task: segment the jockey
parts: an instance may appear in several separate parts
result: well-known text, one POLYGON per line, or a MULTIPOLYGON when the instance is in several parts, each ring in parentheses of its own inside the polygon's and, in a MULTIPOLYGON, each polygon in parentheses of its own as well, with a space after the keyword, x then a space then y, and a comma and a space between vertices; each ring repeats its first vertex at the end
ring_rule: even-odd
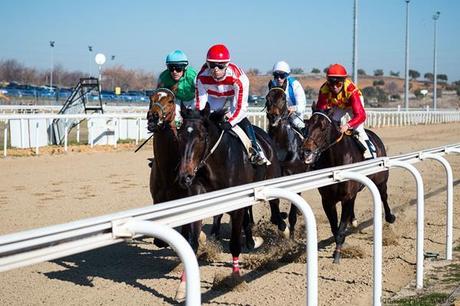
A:
POLYGON ((176 126, 180 127, 182 120, 180 113, 180 104, 181 102, 188 106, 193 106, 195 94, 195 83, 197 72, 187 64, 189 64, 187 57, 183 51, 179 50, 175 50, 167 55, 166 62, 167 69, 162 72, 159 77, 157 88, 166 88, 172 90, 175 94, 176 112, 175 116, 176 126))
POLYGON ((250 160, 253 164, 260 165, 265 164, 267 160, 263 154, 263 152, 257 143, 255 134, 252 125, 247 118, 248 99, 249 87, 249 80, 245 73, 236 65, 230 62, 230 54, 225 45, 221 44, 211 46, 207 53, 206 62, 202 67, 197 77, 196 88, 196 108, 202 111, 208 102, 212 112, 224 108, 228 100, 230 104, 229 112, 226 115, 227 120, 220 125, 223 130, 230 130, 233 126, 238 125, 245 131, 251 141, 252 147, 250 160))
POLYGON ((307 133, 305 128, 305 124, 303 120, 306 109, 306 98, 305 93, 299 81, 289 75, 291 71, 289 65, 284 61, 279 61, 274 64, 273 69, 273 79, 269 83, 269 89, 275 86, 284 88, 288 105, 289 120, 296 130, 299 131, 305 138, 307 133))
POLYGON ((355 129, 358 133, 358 139, 365 149, 364 154, 365 159, 375 158, 376 151, 374 146, 370 141, 364 129, 364 122, 366 118, 362 93, 359 89, 351 80, 347 78, 347 73, 345 68, 339 64, 334 64, 329 66, 327 73, 327 81, 321 87, 319 93, 318 101, 316 105, 316 110, 322 110, 330 108, 334 109, 332 119, 340 122, 340 132, 343 133, 350 129, 355 129))

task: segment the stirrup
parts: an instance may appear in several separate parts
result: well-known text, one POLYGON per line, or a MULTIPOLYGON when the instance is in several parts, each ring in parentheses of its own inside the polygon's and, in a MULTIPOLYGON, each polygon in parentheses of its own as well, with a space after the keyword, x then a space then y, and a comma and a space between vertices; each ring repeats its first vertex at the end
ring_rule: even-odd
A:
POLYGON ((264 155, 262 151, 255 150, 255 149, 251 147, 250 150, 250 155, 249 159, 252 164, 257 165, 263 165, 267 163, 268 161, 264 155))

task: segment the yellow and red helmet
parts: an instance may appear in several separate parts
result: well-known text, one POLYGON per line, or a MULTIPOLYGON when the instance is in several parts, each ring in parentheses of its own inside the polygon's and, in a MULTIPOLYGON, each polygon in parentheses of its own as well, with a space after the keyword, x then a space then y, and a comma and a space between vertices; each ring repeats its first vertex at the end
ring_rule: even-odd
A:
POLYGON ((205 59, 209 62, 229 62, 230 60, 230 54, 226 46, 222 44, 217 44, 212 46, 211 46, 207 53, 207 58, 205 59))
POLYGON ((334 64, 330 65, 327 71, 327 77, 346 78, 347 76, 347 72, 344 66, 343 66, 339 64, 334 64))

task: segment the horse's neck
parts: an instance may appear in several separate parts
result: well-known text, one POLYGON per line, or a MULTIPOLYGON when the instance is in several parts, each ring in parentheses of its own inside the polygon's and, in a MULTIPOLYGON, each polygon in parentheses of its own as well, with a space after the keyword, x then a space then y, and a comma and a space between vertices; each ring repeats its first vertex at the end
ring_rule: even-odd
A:
MULTIPOLYGON (((358 161, 358 159, 354 157, 355 155, 360 156, 357 152, 357 146, 353 142, 350 136, 343 135, 343 138, 325 152, 330 166, 338 166, 352 163, 358 161), (350 161, 350 155, 353 158, 350 161)), ((331 139, 331 143, 336 140, 340 137, 340 133, 331 139)))
POLYGON ((272 130, 274 135, 272 137, 280 150, 283 150, 287 152, 297 153, 298 155, 298 150, 300 147, 299 143, 300 139, 296 132, 286 124, 282 124, 272 130))
POLYGON ((162 156, 168 156, 176 158, 178 150, 178 139, 174 130, 168 126, 155 132, 154 137, 154 144, 153 148, 155 157, 162 155, 162 156))

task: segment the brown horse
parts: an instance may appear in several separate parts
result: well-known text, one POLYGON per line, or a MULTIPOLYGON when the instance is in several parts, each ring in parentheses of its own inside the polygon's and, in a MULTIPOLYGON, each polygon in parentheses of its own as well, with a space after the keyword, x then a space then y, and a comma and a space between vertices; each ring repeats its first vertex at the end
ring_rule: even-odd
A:
MULTIPOLYGON (((315 169, 319 169, 338 166, 363 161, 364 159, 363 154, 356 141, 353 137, 339 132, 338 123, 331 120, 332 110, 324 112, 314 112, 308 122, 308 138, 303 142, 304 158, 305 163, 310 164, 314 164, 315 169)), ((345 238, 345 232, 348 224, 354 217, 354 206, 356 197, 358 192, 363 189, 363 185, 355 181, 348 181, 319 188, 321 196, 323 208, 328 218, 336 244, 336 248, 334 252, 334 263, 339 263, 341 255, 341 251, 345 238), (339 225, 338 220, 336 204, 341 201, 342 209, 339 225)), ((392 223, 395 221, 395 217, 391 212, 387 199, 387 183, 389 175, 388 171, 378 173, 368 176, 376 185, 379 191, 385 212, 385 218, 387 222, 392 223)), ((376 149, 378 157, 387 156, 384 145, 378 136, 370 130, 365 130, 376 149)))
MULTIPOLYGON (((304 137, 298 131, 294 129, 290 122, 285 90, 280 87, 272 87, 266 96, 266 111, 269 124, 268 129, 268 133, 274 142, 277 155, 280 162, 281 170, 283 176, 305 172, 309 170, 310 166, 304 163, 302 151, 302 144, 304 137)), ((290 235, 292 239, 294 236, 295 225, 297 221, 297 214, 298 208, 292 204, 289 214, 290 235)), ((278 224, 284 221, 280 217, 279 220, 272 220, 273 223, 278 224)), ((284 216, 279 213, 277 214, 272 214, 272 216, 284 216)))
MULTIPOLYGON (((180 157, 179 152, 179 141, 177 135, 177 130, 175 124, 175 95, 171 90, 164 88, 159 88, 150 97, 150 104, 147 116, 148 122, 148 130, 154 133, 153 142, 153 149, 154 157, 151 170, 150 179, 150 190, 154 203, 158 203, 177 199, 204 192, 200 185, 196 185, 192 188, 185 190, 179 186, 177 180, 178 166, 180 157)), ((182 235, 188 240, 195 252, 198 250, 198 240, 201 233, 201 221, 182 226, 182 235)), ((157 240, 156 243, 159 247, 167 245, 157 240)))
MULTIPOLYGON (((184 120, 179 133, 181 159, 179 169, 179 182, 183 188, 190 188, 200 183, 207 192, 270 178, 278 177, 280 173, 280 168, 270 139, 266 133, 259 128, 255 127, 257 139, 264 151, 271 165, 254 166, 250 163, 248 154, 240 140, 230 132, 225 132, 218 127, 218 123, 223 121, 225 110, 215 112, 211 114, 208 103, 203 111, 181 108, 181 114, 184 120)), ((243 208, 230 212, 232 229, 230 244, 230 248, 233 258, 233 275, 239 275, 239 256, 241 252, 242 232, 243 224, 247 218, 247 209, 243 208)), ((252 239, 251 226, 244 227, 247 242, 252 239)), ((274 200, 273 203, 278 204, 279 200, 274 200)))

